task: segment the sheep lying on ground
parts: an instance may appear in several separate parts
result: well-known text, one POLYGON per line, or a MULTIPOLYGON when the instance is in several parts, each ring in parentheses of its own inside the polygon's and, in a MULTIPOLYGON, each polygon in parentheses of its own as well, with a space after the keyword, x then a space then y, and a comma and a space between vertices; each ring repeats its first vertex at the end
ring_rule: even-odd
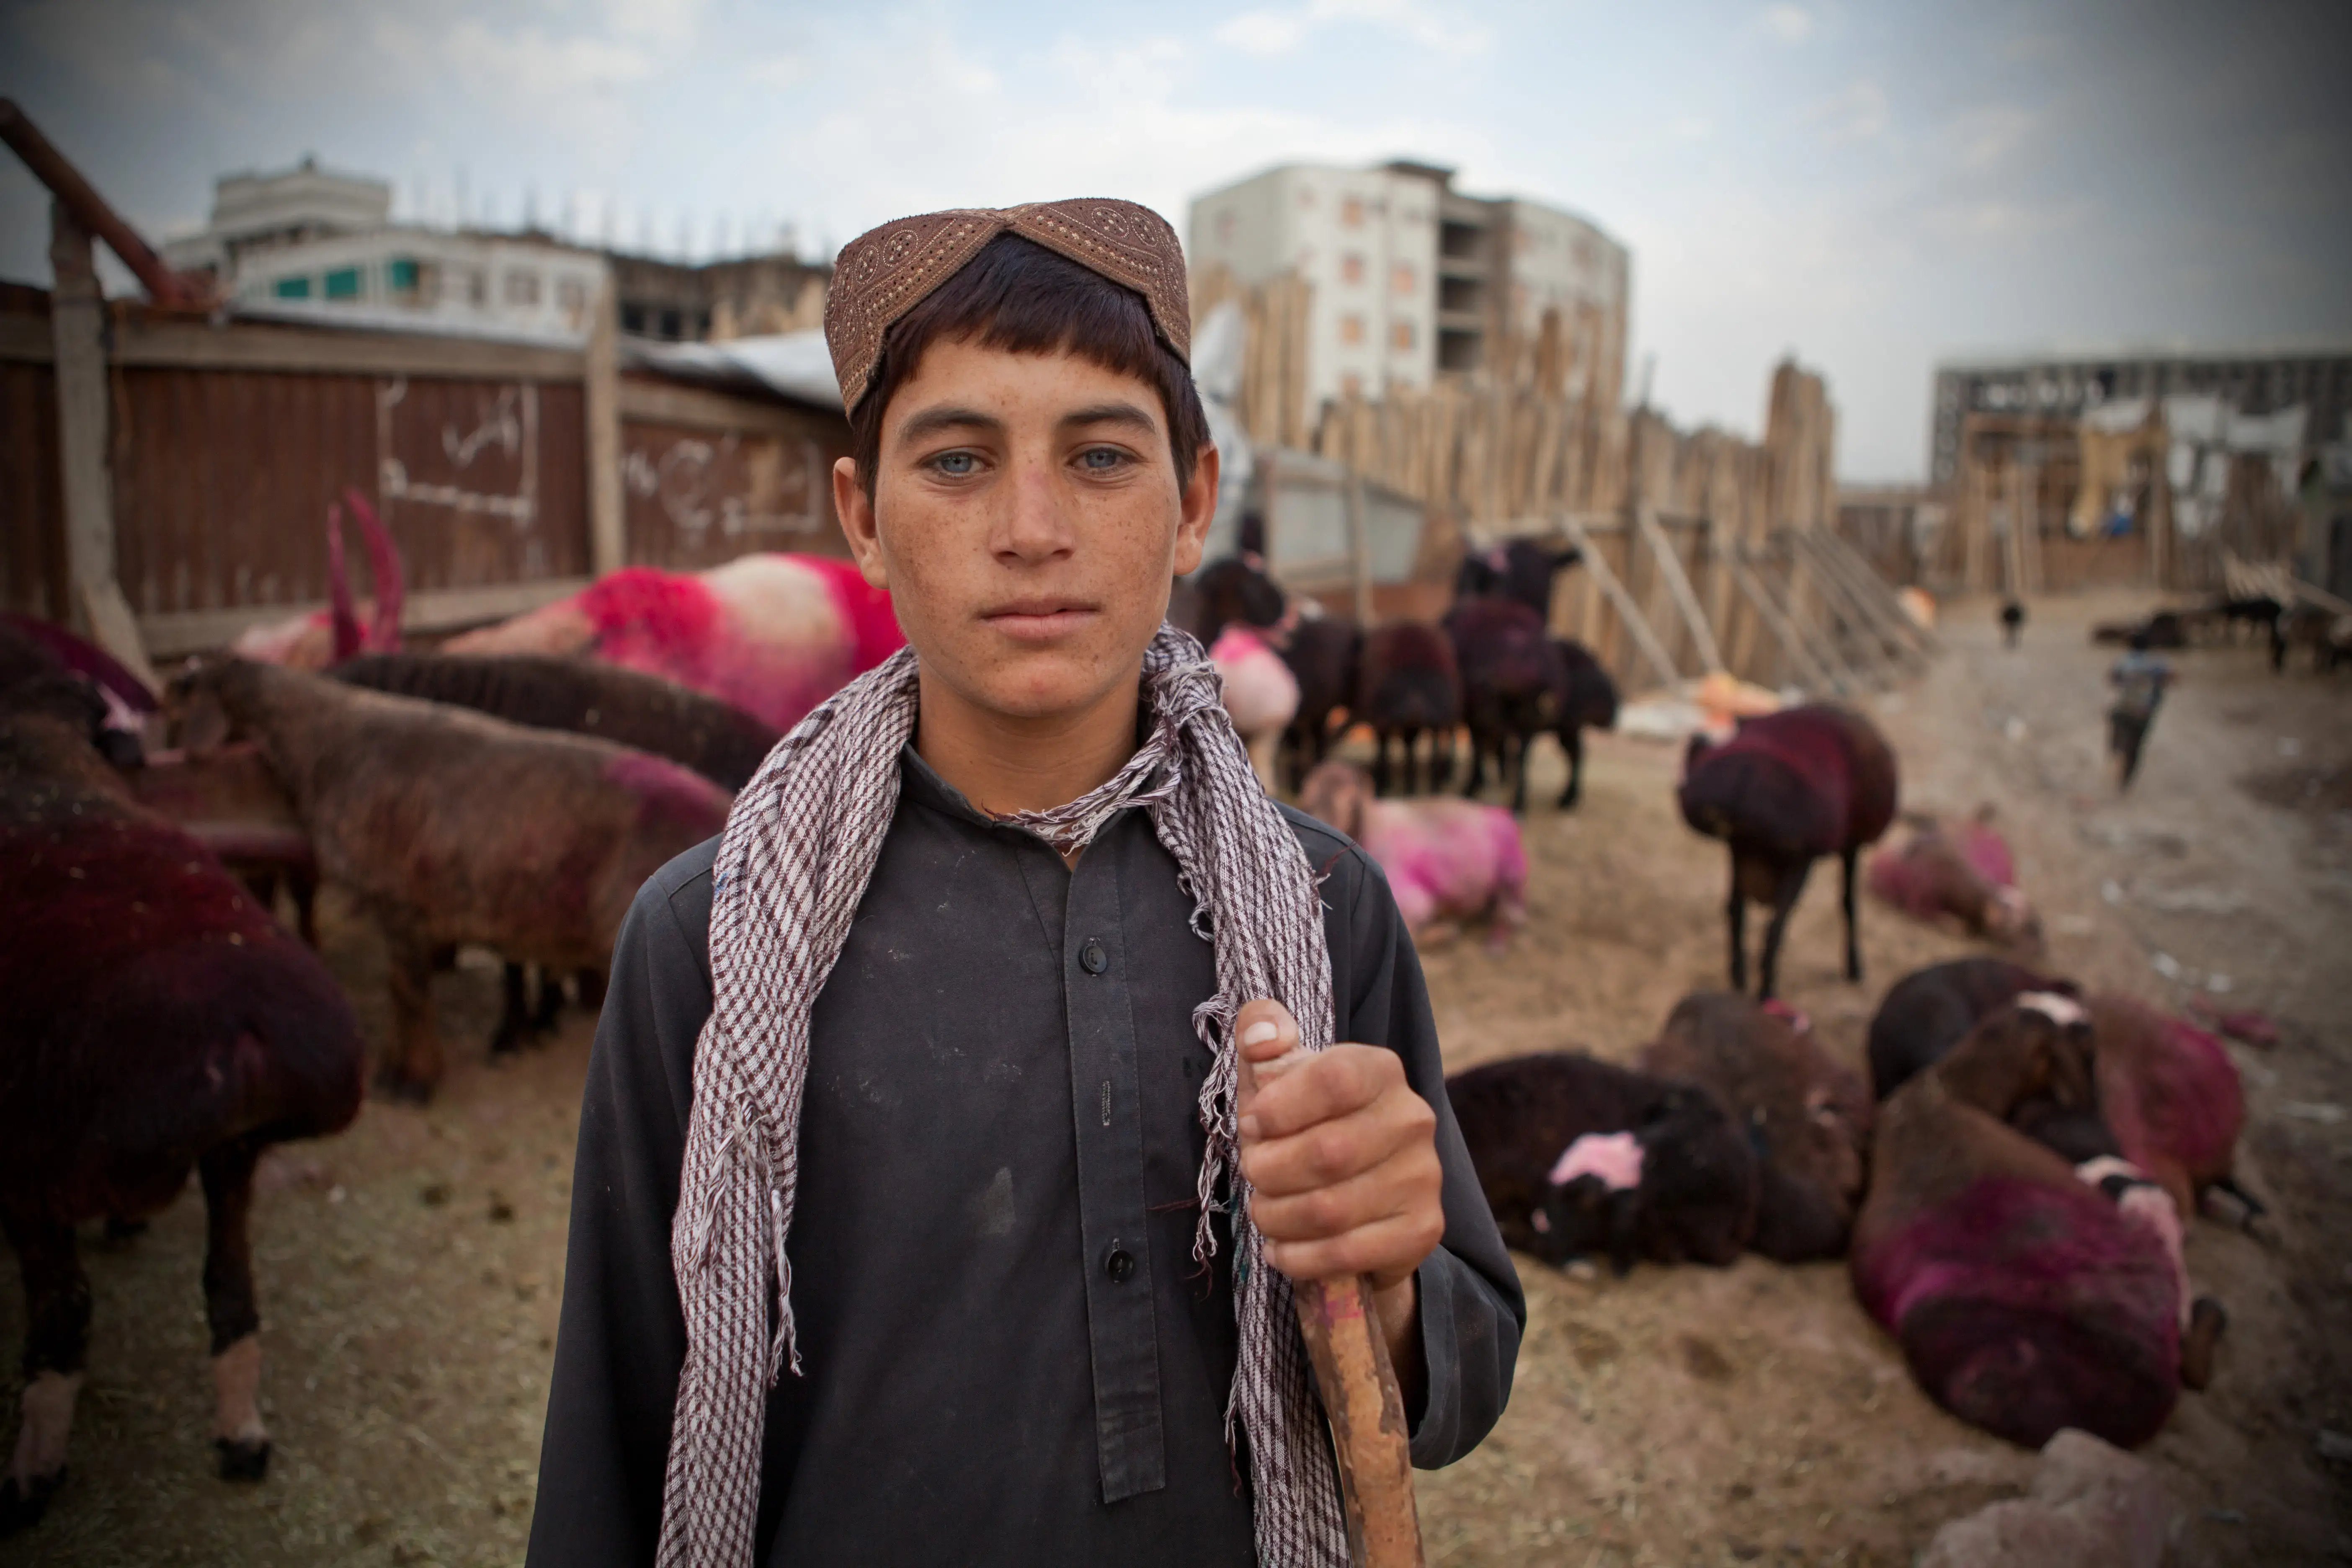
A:
POLYGON ((1821 1049, 1804 1016, 1776 1003, 1762 1006, 1738 993, 1696 993, 1677 1004, 1658 1037, 1637 1059, 1641 1069, 1663 1078, 1695 1082, 1715 1093, 1747 1131, 1759 1160, 1759 1203, 1750 1248, 1781 1262, 1842 1256, 1854 1210, 1863 1194, 1873 1116, 1872 1102, 1858 1076, 1836 1064, 1821 1049))
POLYGON ((1691 1260, 1722 1267, 1735 1261, 1753 1230, 1758 1197, 1757 1165, 1745 1133, 1714 1096, 1697 1086, 1646 1075, 1575 1053, 1544 1053, 1486 1064, 1449 1077, 1447 1091, 1485 1194, 1507 1244, 1556 1265, 1587 1255, 1606 1255, 1622 1274, 1638 1256, 1665 1264, 1691 1260))
POLYGON ((1308 773, 1300 795, 1301 807, 1357 841, 1380 863, 1409 930, 1420 940, 1441 920, 1464 924, 1489 919, 1489 945, 1498 951, 1525 922, 1528 863, 1517 822, 1503 809, 1449 798, 1388 802, 1376 797, 1369 773, 1353 764, 1333 758, 1308 773))
POLYGON ((1969 932, 2034 956, 2042 949, 2042 921, 2016 884, 2015 863, 2007 843, 1990 825, 1989 806, 1968 823, 1948 823, 1930 816, 1909 817, 1911 830, 1900 843, 1880 848, 1870 859, 1866 883, 1874 897, 1930 925, 1948 916, 1969 932))

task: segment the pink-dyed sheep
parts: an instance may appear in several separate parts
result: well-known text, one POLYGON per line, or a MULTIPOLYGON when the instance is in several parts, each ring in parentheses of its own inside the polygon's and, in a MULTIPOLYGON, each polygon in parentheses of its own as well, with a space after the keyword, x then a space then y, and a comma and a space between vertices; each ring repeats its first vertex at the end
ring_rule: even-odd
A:
POLYGON ((1444 919, 1465 923, 1491 914, 1489 946, 1499 951, 1526 920, 1527 860, 1518 826, 1507 810, 1454 799, 1380 800, 1365 770, 1334 758, 1308 773, 1299 795, 1303 808, 1358 841, 1382 867, 1400 910, 1417 939, 1434 922, 1444 919))
POLYGON ((1249 750, 1253 764, 1262 781, 1271 786, 1275 753, 1283 734, 1297 714, 1300 695, 1297 680, 1284 658, 1256 628, 1234 621, 1223 628, 1208 652, 1221 677, 1223 703, 1249 750))
POLYGON ((854 563, 839 558, 754 552, 704 572, 686 574, 639 565, 607 574, 580 593, 512 619, 453 638, 443 648, 446 653, 583 655, 660 677, 726 700, 783 731, 848 680, 878 664, 905 643, 886 592, 867 585, 854 563))
POLYGON ((361 626, 345 572, 340 508, 330 505, 327 532, 331 607, 248 628, 236 638, 230 650, 241 658, 308 671, 319 671, 359 651, 398 651, 405 592, 398 551, 373 509, 355 488, 345 491, 368 547, 377 598, 367 605, 368 624, 361 626))
POLYGON ((1990 826, 1989 807, 1971 821, 1953 826, 1926 816, 1914 818, 1909 837, 1872 856, 1867 873, 1868 887, 1875 897, 1922 921, 1933 924, 1948 915, 1969 931, 2032 955, 2040 952, 2043 939, 2040 919, 2017 886, 2013 856, 2002 837, 1990 826))

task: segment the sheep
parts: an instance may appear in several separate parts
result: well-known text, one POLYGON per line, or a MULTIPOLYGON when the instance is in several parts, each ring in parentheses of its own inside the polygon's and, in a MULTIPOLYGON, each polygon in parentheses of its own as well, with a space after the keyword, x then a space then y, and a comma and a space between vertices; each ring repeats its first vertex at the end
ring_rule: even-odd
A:
POLYGON ((1255 627, 1271 627, 1283 620, 1288 607, 1283 591, 1263 569, 1263 562, 1254 556, 1227 556, 1202 567, 1182 587, 1181 599, 1172 595, 1169 618, 1208 647, 1213 645, 1228 625, 1237 622, 1255 627))
POLYGON ((1691 739, 1678 799, 1684 819, 1695 831, 1728 841, 1732 875, 1727 907, 1731 989, 1746 989, 1745 902, 1769 903, 1773 910, 1760 956, 1759 999, 1771 997, 1781 936, 1816 858, 1836 853, 1842 859, 1847 979, 1861 981, 1854 878, 1860 850, 1880 837, 1895 817, 1899 784, 1895 757, 1875 727, 1855 711, 1831 705, 1808 705, 1743 721, 1731 739, 1717 745, 1699 734, 1691 739))
POLYGON ((2030 992, 1985 1016, 1957 1048, 1900 1089, 1881 1110, 1869 1191, 1854 1227, 1849 1268, 1860 1304, 1899 1342, 1915 1377, 1932 1399, 1960 1418, 2026 1447, 2038 1447, 2063 1426, 2076 1426, 2126 1447, 2147 1440, 2168 1416, 2181 1383, 2181 1281, 2158 1238, 2084 1182, 2067 1161, 2005 1123, 2019 1104, 2042 1096, 2072 1108, 2089 1102, 2091 1025, 2080 1005, 2064 997, 2030 992))
POLYGON ((1525 605, 1543 620, 1549 622, 1554 583, 1559 573, 1579 562, 1581 553, 1576 549, 1552 550, 1528 539, 1513 539, 1465 555, 1457 569, 1455 586, 1457 599, 1484 595, 1499 595, 1525 605))
POLYGON ((2219 1189, 2244 1205, 2249 1221, 2263 1213, 2263 1206, 2238 1184, 2233 1174, 2235 1146, 2246 1119, 2242 1084, 2224 1046, 2208 1032, 2124 996, 2097 993, 2087 999, 2095 1042, 2096 1104, 2119 1153, 2162 1186, 2183 1215, 2193 1214, 2207 1190, 2219 1189))
POLYGON ((395 651, 400 647, 405 583, 397 549, 371 506, 354 487, 344 491, 369 549, 376 595, 366 627, 359 626, 344 569, 340 508, 330 505, 327 528, 331 608, 247 628, 233 641, 230 651, 239 658, 310 671, 322 669, 358 650, 395 651))
POLYGON ((1447 799, 1405 802, 1380 800, 1365 770, 1333 758, 1309 773, 1300 793, 1301 807, 1360 844, 1380 864, 1408 928, 1419 941, 1437 920, 1468 922, 1491 916, 1489 947, 1499 952, 1526 921, 1527 859, 1518 825, 1499 808, 1447 799))
POLYGON ((1221 700, 1249 752, 1252 763, 1262 783, 1272 789, 1276 751, 1297 715, 1300 701, 1299 686, 1288 665, 1258 631, 1241 622, 1231 622, 1223 629, 1208 651, 1220 677, 1221 700))
POLYGON ((1297 681, 1300 696, 1297 712, 1284 738, 1288 784, 1294 793, 1301 788, 1307 773, 1325 760, 1331 743, 1333 717, 1352 700, 1357 688, 1363 636, 1355 619, 1342 615, 1302 615, 1276 643, 1297 681))
POLYGON ((1871 857, 1866 879, 1870 891, 1880 900, 1927 924, 1949 915, 1972 935, 1990 940, 2032 956, 2042 951, 2042 930, 2039 916, 2015 882, 2014 860, 2005 841, 1990 825, 1991 809, 1987 805, 1969 822, 1948 826, 1931 816, 1910 817, 1912 831, 1901 844, 1882 847, 1871 857))
POLYGON ((1374 730, 1376 749, 1372 773, 1378 793, 1387 795, 1393 781, 1410 795, 1423 775, 1432 790, 1444 787, 1452 773, 1452 733, 1462 719, 1463 691, 1453 646, 1442 629, 1421 623, 1407 622, 1374 628, 1364 638, 1352 714, 1374 730), (1416 744, 1424 732, 1431 738, 1426 774, 1418 773, 1416 744), (1402 742, 1402 779, 1393 777, 1390 764, 1391 742, 1402 742))
POLYGON ((146 721, 159 710, 154 695, 137 676, 102 649, 60 626, 0 610, 0 692, 38 676, 72 675, 91 685, 104 703, 108 718, 99 738, 100 751, 119 766, 136 766, 143 751, 142 736, 146 721))
POLYGON ((1745 1135, 1719 1101, 1702 1088, 1639 1073, 1580 1053, 1555 1052, 1518 1057, 1474 1068, 1449 1077, 1445 1088, 1487 1202, 1507 1244, 1556 1266, 1589 1253, 1605 1253, 1622 1275, 1638 1256, 1663 1263, 1695 1261, 1720 1267, 1735 1262, 1756 1224, 1757 1164, 1745 1135))
POLYGON ((1474 798, 1483 786, 1486 757, 1492 753, 1499 781, 1512 787, 1511 809, 1522 814, 1527 806, 1526 749, 1534 735, 1556 729, 1564 675, 1541 616, 1516 600, 1482 595, 1459 600, 1444 618, 1444 630, 1453 643, 1464 696, 1464 716, 1469 729, 1471 765, 1463 794, 1474 798))
POLYGON ((2013 650, 2018 647, 2026 616, 2025 607, 2021 601, 2012 597, 2005 600, 2000 613, 2005 647, 2013 650))
POLYGON ((177 751, 153 753, 124 777, 139 805, 175 824, 215 853, 267 909, 274 907, 278 887, 283 882, 295 906, 298 931, 305 943, 316 949, 315 899, 319 878, 315 851, 291 800, 257 746, 241 742, 194 758, 177 751))
POLYGON ((1870 1023, 1867 1034, 1867 1053, 1874 1095, 1882 1101, 1919 1072, 1941 1059, 1988 1015, 2024 992, 2074 994, 2074 984, 2000 958, 1972 957, 1935 964, 1906 975, 1888 990, 1870 1023))
POLYGON ((429 985, 436 949, 474 942, 561 973, 605 966, 622 918, 640 884, 665 862, 722 829, 730 799, 718 785, 674 763, 588 737, 527 729, 464 710, 359 689, 280 668, 233 659, 199 667, 173 681, 169 699, 194 752, 241 736, 257 741, 308 828, 325 877, 350 889, 383 931, 390 951, 395 1040, 379 1079, 389 1094, 427 1100, 443 1073, 429 985))
POLYGON ((1673 1009, 1658 1039, 1644 1049, 1635 1063, 1644 1073, 1696 1083, 1717 1096, 1748 1131, 1759 1158, 1759 1200, 1750 1249, 1780 1261, 1793 1262, 1840 1256, 1864 1188, 1874 1106, 1858 1075, 1834 1063, 1818 1045, 1804 1016, 1777 1003, 1762 1005, 1737 993, 1707 992, 1686 996, 1673 1009))
POLYGON ((676 762, 732 792, 750 781, 782 732, 741 709, 676 683, 622 667, 588 660, 530 655, 369 654, 345 660, 326 673, 344 684, 471 709, 525 726, 593 736, 676 762))
POLYGON ((848 679, 877 665, 905 643, 886 591, 868 586, 854 562, 828 557, 753 552, 695 574, 635 565, 606 574, 575 595, 504 622, 452 637, 442 651, 459 654, 587 656, 669 679, 733 704, 779 730, 787 730, 848 679))
POLYGON ((28 1322, 20 1434, 0 1490, 0 1533, 35 1522, 63 1479, 73 1410, 86 1366, 91 1309, 89 1283, 78 1260, 75 1226, 95 1219, 136 1220, 173 1203, 195 1168, 209 1214, 204 1282, 215 1395, 215 1445, 223 1479, 260 1479, 271 1448, 258 1403, 261 1356, 248 1232, 254 1166, 269 1144, 333 1133, 350 1123, 361 1104, 363 1050, 354 1012, 320 961, 276 922, 198 842, 138 806, 92 744, 104 706, 89 689, 55 676, 17 682, 0 700, 0 1221, 22 1272, 28 1322))
POLYGON ((1606 730, 1615 725, 1621 698, 1616 684, 1587 647, 1572 639, 1558 638, 1551 642, 1559 681, 1555 733, 1568 760, 1569 777, 1557 804, 1561 810, 1573 809, 1580 798, 1584 753, 1581 735, 1585 728, 1606 730))

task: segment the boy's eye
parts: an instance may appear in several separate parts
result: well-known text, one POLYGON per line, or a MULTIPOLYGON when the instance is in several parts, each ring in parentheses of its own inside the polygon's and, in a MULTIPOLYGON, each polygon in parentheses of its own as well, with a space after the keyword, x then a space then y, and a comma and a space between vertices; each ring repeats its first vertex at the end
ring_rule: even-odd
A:
POLYGON ((1082 468, 1096 471, 1105 471, 1121 465, 1125 460, 1126 455, 1116 447, 1097 447, 1087 449, 1079 456, 1082 468))
POLYGON ((955 451, 942 454, 931 460, 936 471, 952 477, 965 477, 975 471, 977 465, 976 455, 967 451, 955 451))

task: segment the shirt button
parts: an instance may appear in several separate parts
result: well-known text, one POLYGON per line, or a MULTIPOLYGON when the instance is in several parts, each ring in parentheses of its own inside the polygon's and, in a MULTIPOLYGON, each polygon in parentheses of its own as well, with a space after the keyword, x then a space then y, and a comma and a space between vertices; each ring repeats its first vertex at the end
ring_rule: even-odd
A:
POLYGON ((1106 1253, 1104 1263, 1105 1273, 1115 1283, 1124 1284, 1134 1273, 1135 1260, 1115 1239, 1106 1253))
POLYGON ((1099 975, 1107 970, 1108 963, 1108 954, 1098 940, 1089 937, 1080 950, 1079 962, 1087 973, 1099 975))

